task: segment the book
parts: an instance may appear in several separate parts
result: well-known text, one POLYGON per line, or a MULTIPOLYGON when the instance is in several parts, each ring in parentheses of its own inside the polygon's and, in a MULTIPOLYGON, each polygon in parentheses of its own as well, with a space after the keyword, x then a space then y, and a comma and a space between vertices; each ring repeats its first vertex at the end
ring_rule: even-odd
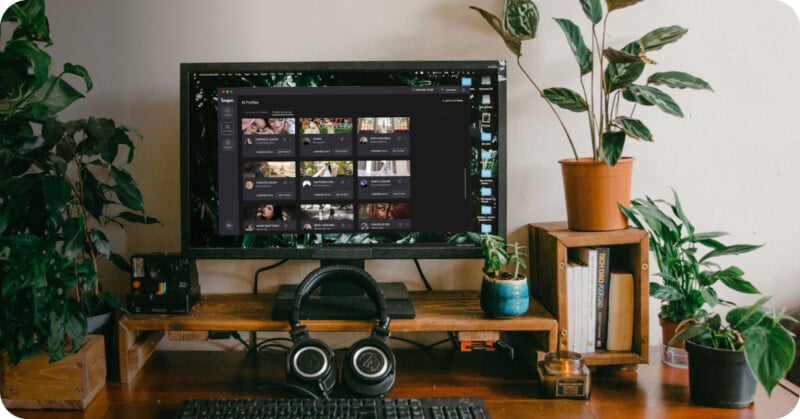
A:
POLYGON ((609 286, 610 270, 610 249, 607 247, 597 247, 597 270, 596 293, 596 348, 601 349, 606 349, 607 330, 608 318, 609 286))
POLYGON ((609 280, 608 324, 606 348, 610 351, 628 351, 632 348, 633 320, 634 308, 633 303, 634 295, 633 277, 631 273, 616 271, 612 271, 609 280))
POLYGON ((567 350, 573 352, 577 352, 577 338, 578 330, 577 326, 578 310, 579 305, 577 299, 577 293, 578 271, 579 265, 573 261, 568 261, 566 280, 567 304, 567 350))
POLYGON ((575 249, 575 256, 585 267, 584 275, 583 299, 584 299, 583 306, 585 309, 584 317, 586 321, 585 325, 586 329, 585 343, 586 349, 582 352, 593 353, 597 347, 597 342, 597 306, 598 260, 599 252, 599 248, 589 247, 584 247, 575 249))

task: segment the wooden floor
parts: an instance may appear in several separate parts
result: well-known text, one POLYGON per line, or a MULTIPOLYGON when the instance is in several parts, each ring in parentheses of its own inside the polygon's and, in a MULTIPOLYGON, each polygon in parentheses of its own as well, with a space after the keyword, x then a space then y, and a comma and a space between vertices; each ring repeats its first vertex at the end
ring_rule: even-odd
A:
MULTIPOLYGON (((780 418, 790 412, 798 403, 796 388, 777 387, 770 400, 759 387, 756 403, 745 409, 718 409, 691 405, 689 399, 687 370, 662 366, 658 357, 635 370, 592 375, 591 396, 589 400, 553 400, 544 398, 532 369, 522 362, 515 362, 496 352, 462 354, 448 350, 428 351, 398 350, 398 374, 396 384, 388 398, 466 396, 483 397, 493 418, 705 418, 780 418)), ((189 398, 256 398, 299 397, 280 388, 283 378, 283 355, 279 353, 253 355, 242 351, 224 352, 155 352, 133 383, 110 382, 86 411, 70 412, 14 411, 23 418, 172 418, 183 400, 189 398)), ((339 386, 335 396, 347 396, 347 391, 339 386)))

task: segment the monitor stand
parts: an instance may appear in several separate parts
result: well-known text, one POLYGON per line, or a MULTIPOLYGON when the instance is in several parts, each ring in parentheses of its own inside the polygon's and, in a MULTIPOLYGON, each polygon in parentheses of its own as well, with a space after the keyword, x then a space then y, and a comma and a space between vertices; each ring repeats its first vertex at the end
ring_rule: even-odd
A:
MULTIPOLYGON (((374 304, 361 289, 349 283, 332 278, 325 281, 309 296, 303 304, 300 315, 301 319, 348 320, 375 319, 377 314, 374 304)), ((416 317, 416 311, 405 284, 401 282, 379 282, 386 300, 389 317, 397 319, 410 319, 416 317)), ((280 285, 272 314, 274 320, 288 320, 298 284, 280 285)), ((345 265, 364 267, 364 260, 352 259, 342 260, 335 260, 322 260, 322 266, 345 265)))

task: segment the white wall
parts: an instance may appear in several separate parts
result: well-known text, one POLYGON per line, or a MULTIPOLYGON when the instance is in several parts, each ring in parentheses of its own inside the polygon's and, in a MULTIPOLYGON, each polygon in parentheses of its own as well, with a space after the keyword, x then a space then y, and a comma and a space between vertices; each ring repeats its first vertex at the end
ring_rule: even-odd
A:
MULTIPOLYGON (((499 38, 468 5, 473 4, 499 13, 504 3, 499 0, 458 1, 358 0, 323 1, 231 0, 50 0, 47 5, 55 45, 50 49, 59 66, 66 61, 85 65, 96 83, 89 97, 73 106, 63 117, 107 116, 137 129, 145 136, 131 169, 143 191, 149 213, 162 221, 164 226, 131 226, 125 233, 111 232, 117 252, 179 251, 179 123, 178 66, 180 62, 253 61, 512 59, 499 38)), ((800 66, 800 28, 796 14, 777 0, 650 0, 614 13, 608 24, 611 44, 619 47, 657 27, 678 24, 691 30, 681 41, 651 55, 661 70, 683 70, 709 80, 715 92, 677 91, 672 95, 687 115, 681 120, 650 109, 636 111, 655 134, 655 144, 628 143, 625 154, 637 157, 632 195, 670 198, 670 186, 679 192, 688 213, 700 229, 732 232, 731 241, 765 243, 765 248, 734 260, 764 293, 773 295, 776 305, 800 306, 800 267, 795 246, 800 227, 800 189, 794 183, 799 177, 800 81, 792 71, 800 66)), ((557 160, 570 154, 564 138, 552 115, 513 64, 509 72, 508 165, 509 239, 527 243, 526 223, 566 218, 557 160)), ((538 39, 525 43, 523 62, 543 86, 577 87, 572 54, 552 17, 567 17, 585 23, 578 1, 538 0, 542 18, 538 39)), ((248 292, 253 271, 265 262, 205 261, 200 263, 203 292, 248 292)), ((423 261, 423 267, 435 288, 478 288, 477 261, 423 261)), ((422 289, 411 261, 369 261, 368 268, 380 281, 403 280, 413 289, 422 289)), ((298 281, 314 265, 294 262, 261 279, 262 290, 274 290, 279 283, 298 281)), ((566 115, 583 152, 588 153, 588 140, 582 140, 585 118, 566 115)), ((105 273, 109 287, 124 293, 128 278, 108 266, 105 273)), ((725 297, 746 303, 753 299, 725 293, 725 297)), ((658 342, 657 329, 651 327, 651 341, 658 342)), ((655 320, 655 304, 651 304, 651 320, 655 320)))

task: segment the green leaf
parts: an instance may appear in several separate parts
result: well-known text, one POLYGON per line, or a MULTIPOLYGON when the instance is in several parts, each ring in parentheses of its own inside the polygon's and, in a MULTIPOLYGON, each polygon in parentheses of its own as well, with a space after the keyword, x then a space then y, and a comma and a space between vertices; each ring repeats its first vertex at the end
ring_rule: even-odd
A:
POLYGON ((539 14, 538 9, 532 0, 506 0, 504 8, 503 25, 504 31, 514 38, 519 40, 534 39, 538 28, 539 14))
POLYGON ((735 245, 731 245, 723 247, 724 248, 715 249, 703 256, 700 260, 701 263, 713 258, 721 256, 730 255, 736 255, 750 252, 762 247, 763 245, 758 245, 739 244, 735 245))
POLYGON ((34 78, 34 88, 38 88, 42 86, 47 82, 50 69, 51 59, 50 55, 33 42, 28 40, 12 40, 6 44, 6 47, 3 55, 13 59, 21 59, 28 63, 29 67, 33 68, 34 78))
POLYGON ((90 234, 92 243, 96 251, 103 256, 108 257, 111 253, 111 248, 108 239, 105 234, 101 231, 96 229, 92 229, 90 234))
MULTIPOLYGON (((27 103, 33 104, 38 102, 47 107, 51 115, 55 115, 78 99, 85 97, 66 82, 59 78, 52 77, 49 81, 35 92, 27 99, 27 103)), ((36 120, 41 120, 45 118, 41 117, 36 120)))
POLYGON ((612 121, 612 125, 619 128, 624 131, 627 136, 637 139, 640 139, 646 141, 653 141, 652 136, 650 131, 640 120, 621 116, 616 118, 612 121))
POLYGON ((158 224, 161 222, 153 217, 151 217, 141 214, 134 213, 129 211, 125 211, 117 215, 116 217, 132 223, 151 224, 158 224))
POLYGON ((87 70, 83 66, 69 63, 65 63, 63 69, 64 73, 72 74, 81 77, 84 81, 86 88, 87 93, 93 88, 93 83, 89 74, 87 70))
POLYGON ((649 32, 640 39, 641 44, 645 51, 652 51, 659 50, 664 46, 675 42, 688 32, 688 29, 685 29, 679 26, 671 26, 667 27, 662 27, 649 32))
POLYGON ((567 19, 554 19, 561 28, 565 35, 575 57, 580 67, 581 75, 584 75, 592 71, 593 63, 593 59, 591 50, 585 44, 579 27, 571 21, 567 19))
POLYGON ((602 140, 602 151, 605 162, 610 166, 614 166, 621 156, 626 137, 625 131, 607 131, 603 133, 602 140))
POLYGON ((785 375, 793 363, 795 355, 795 343, 788 331, 781 326, 774 326, 770 328, 754 328, 745 336, 744 351, 747 362, 754 375, 763 386, 769 396, 774 388, 785 375))
MULTIPOLYGON (((606 68, 604 75, 607 91, 610 93, 622 88, 626 88, 634 83, 641 75, 645 68, 646 64, 640 60, 639 62, 624 64, 609 64, 606 68)), ((637 56, 641 53, 641 48, 639 42, 634 42, 627 45, 622 51, 627 54, 637 56)))
POLYGON ((708 90, 713 91, 710 85, 705 81, 701 79, 684 72, 676 71, 672 71, 670 72, 660 72, 652 74, 647 80, 648 84, 663 85, 673 88, 683 89, 688 88, 702 90, 708 90))
POLYGON ((649 288, 650 296, 662 301, 676 301, 682 299, 683 297, 679 290, 673 287, 651 282, 649 288))
POLYGON ((64 212, 71 201, 71 187, 64 177, 48 176, 43 179, 42 186, 46 206, 50 215, 51 220, 56 220, 60 221, 63 217, 64 212))
POLYGON ((598 24, 602 19, 603 12, 600 0, 580 0, 582 8, 585 14, 594 25, 598 24))
POLYGON ((666 113, 676 116, 683 117, 682 111, 672 98, 661 90, 654 87, 648 86, 632 85, 625 90, 623 97, 627 100, 632 101, 647 106, 654 105, 666 113))
POLYGON ((111 262, 121 270, 125 272, 130 272, 131 270, 130 266, 126 259, 117 253, 111 252, 107 259, 111 262))
POLYGON ((141 193, 129 173, 123 169, 111 167, 111 174, 116 184, 111 187, 120 201, 120 203, 126 207, 135 211, 144 212, 143 201, 141 193))
POLYGON ((73 260, 81 254, 83 250, 84 238, 84 219, 81 217, 73 217, 66 220, 63 225, 63 253, 68 259, 73 260))
POLYGON ((506 32, 502 26, 502 22, 498 17, 491 13, 475 6, 470 6, 470 8, 478 12, 500 36, 503 40, 507 47, 515 56, 520 57, 521 55, 521 39, 516 39, 506 32))
POLYGON ((543 91, 544 96, 549 102, 562 108, 568 110, 575 112, 583 112, 589 110, 588 105, 581 95, 574 91, 566 88, 550 88, 543 91))
POLYGON ((626 7, 633 5, 643 0, 606 0, 607 6, 609 12, 626 7))

